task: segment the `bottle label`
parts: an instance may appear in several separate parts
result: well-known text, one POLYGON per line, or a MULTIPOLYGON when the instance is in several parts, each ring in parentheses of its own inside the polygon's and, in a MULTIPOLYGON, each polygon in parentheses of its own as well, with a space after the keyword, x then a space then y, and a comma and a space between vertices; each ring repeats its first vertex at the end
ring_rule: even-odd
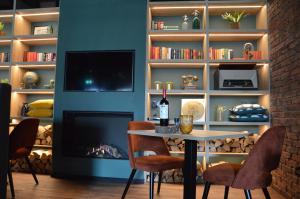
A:
POLYGON ((163 119, 168 119, 168 105, 164 104, 162 105, 160 105, 160 118, 163 119))

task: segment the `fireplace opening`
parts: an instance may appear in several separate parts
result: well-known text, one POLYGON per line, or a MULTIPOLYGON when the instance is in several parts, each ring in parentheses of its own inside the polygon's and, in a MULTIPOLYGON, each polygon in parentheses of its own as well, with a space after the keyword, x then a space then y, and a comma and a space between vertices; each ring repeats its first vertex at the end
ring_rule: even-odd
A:
POLYGON ((111 159, 128 159, 128 155, 127 151, 128 147, 127 140, 127 130, 128 122, 133 120, 133 113, 127 112, 101 112, 79 111, 63 111, 63 134, 62 138, 63 146, 63 156, 76 157, 96 158, 111 159))

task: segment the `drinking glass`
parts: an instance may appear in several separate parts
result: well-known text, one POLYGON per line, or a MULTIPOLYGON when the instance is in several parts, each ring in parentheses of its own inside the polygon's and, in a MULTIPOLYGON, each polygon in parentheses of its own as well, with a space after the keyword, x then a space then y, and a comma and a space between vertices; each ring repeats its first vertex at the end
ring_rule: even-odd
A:
POLYGON ((192 132, 193 126, 193 115, 181 115, 180 118, 180 127, 181 133, 186 134, 188 134, 192 132))

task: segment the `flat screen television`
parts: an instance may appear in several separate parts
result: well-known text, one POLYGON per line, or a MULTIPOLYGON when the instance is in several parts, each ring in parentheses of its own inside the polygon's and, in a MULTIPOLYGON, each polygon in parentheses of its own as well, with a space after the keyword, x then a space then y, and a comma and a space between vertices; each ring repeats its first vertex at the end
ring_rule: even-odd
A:
POLYGON ((133 88, 135 53, 135 50, 120 50, 116 51, 70 51, 66 52, 65 59, 65 72, 64 91, 75 91, 98 92, 109 92, 113 91, 120 92, 124 91, 127 92, 132 92, 133 88))

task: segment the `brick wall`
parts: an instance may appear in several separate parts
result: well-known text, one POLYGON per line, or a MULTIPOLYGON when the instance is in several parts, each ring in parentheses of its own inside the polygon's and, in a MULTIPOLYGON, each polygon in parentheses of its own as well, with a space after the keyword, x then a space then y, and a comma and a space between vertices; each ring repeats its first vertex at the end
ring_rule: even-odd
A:
POLYGON ((295 175, 295 167, 300 166, 300 0, 269 0, 268 19, 269 17, 269 29, 271 68, 271 103, 272 125, 286 125, 288 131, 284 145, 283 152, 280 164, 279 169, 274 172, 273 187, 283 193, 289 198, 296 199, 300 199, 300 178, 295 175))

